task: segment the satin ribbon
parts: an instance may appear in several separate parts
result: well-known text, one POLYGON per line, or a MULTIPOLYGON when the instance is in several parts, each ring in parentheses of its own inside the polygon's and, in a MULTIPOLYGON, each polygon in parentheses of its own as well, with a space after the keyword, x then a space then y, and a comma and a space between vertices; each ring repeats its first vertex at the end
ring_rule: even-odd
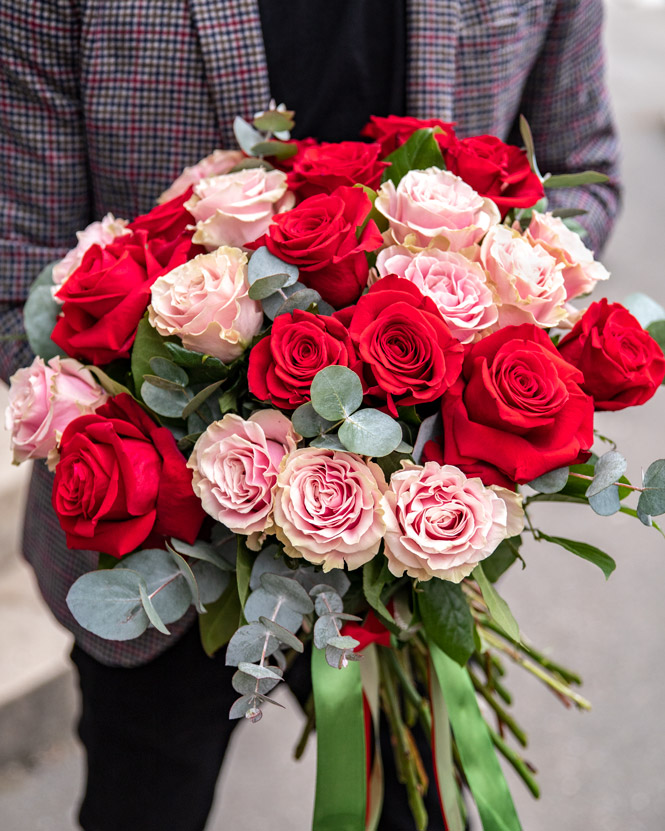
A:
POLYGON ((455 771, 453 759, 451 729, 448 712, 439 681, 431 660, 428 674, 432 719, 432 752, 435 780, 438 791, 445 831, 464 831, 464 823, 460 809, 460 795, 455 776, 455 771))
POLYGON ((479 812, 484 831, 522 831, 509 789, 498 761, 488 728, 481 714, 474 689, 467 670, 455 662, 430 641, 429 646, 432 665, 443 695, 465 775, 479 812))

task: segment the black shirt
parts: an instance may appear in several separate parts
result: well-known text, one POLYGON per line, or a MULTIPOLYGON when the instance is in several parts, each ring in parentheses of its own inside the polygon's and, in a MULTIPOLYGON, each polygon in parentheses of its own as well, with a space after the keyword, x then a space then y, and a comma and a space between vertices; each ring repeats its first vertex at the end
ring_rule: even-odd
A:
POLYGON ((406 38, 405 0, 258 0, 272 97, 296 113, 296 126, 292 133, 293 138, 313 137, 323 141, 355 140, 370 115, 403 115, 405 109, 406 38))

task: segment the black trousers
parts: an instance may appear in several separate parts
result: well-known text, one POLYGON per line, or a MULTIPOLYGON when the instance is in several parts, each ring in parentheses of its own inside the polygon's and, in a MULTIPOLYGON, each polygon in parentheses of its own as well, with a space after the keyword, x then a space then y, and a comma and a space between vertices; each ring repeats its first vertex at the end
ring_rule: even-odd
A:
MULTIPOLYGON (((83 831, 203 831, 210 810, 216 783, 234 723, 228 719, 229 706, 237 696, 230 683, 235 668, 224 666, 224 649, 211 660, 202 650, 196 625, 173 646, 150 663, 133 669, 111 668, 101 664, 76 646, 71 654, 79 673, 82 701, 79 735, 87 753, 88 776, 79 818, 83 831)), ((387 730, 381 735, 385 774, 385 799, 380 831, 412 831, 414 824, 407 804, 405 788, 397 782, 387 730)), ((307 698, 309 679, 307 662, 299 659, 289 673, 288 684, 302 702, 307 698)), ((427 797, 431 831, 444 831, 433 783, 427 797)), ((419 737, 423 757, 429 764, 430 756, 424 736, 419 737)), ((266 819, 270 819, 270 808, 266 805, 266 819)))

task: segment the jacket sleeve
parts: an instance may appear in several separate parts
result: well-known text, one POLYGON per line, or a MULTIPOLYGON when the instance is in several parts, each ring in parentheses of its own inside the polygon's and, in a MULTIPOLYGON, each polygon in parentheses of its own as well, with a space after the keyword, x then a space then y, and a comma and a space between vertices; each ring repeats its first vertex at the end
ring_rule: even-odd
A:
MULTIPOLYGON (((542 50, 536 60, 524 91, 520 110, 528 120, 533 134, 538 164, 542 173, 571 173, 589 169, 607 174, 611 178, 607 184, 546 191, 550 208, 561 207, 579 207, 588 213, 578 218, 589 234, 588 245, 596 251, 601 250, 612 228, 620 203, 618 160, 618 142, 611 113, 605 77, 605 64, 602 40, 603 8, 602 0, 560 0, 556 4, 542 50)), ((513 132, 513 140, 520 145, 518 125, 513 132)))
POLYGON ((75 232, 90 222, 90 202, 84 126, 80 101, 78 76, 79 18, 76 0, 41 0, 29 4, 0 0, 0 42, 4 43, 0 56, 0 195, 0 377, 6 380, 15 369, 31 360, 30 349, 23 336, 22 307, 31 283, 46 264, 63 256, 75 243, 75 232))

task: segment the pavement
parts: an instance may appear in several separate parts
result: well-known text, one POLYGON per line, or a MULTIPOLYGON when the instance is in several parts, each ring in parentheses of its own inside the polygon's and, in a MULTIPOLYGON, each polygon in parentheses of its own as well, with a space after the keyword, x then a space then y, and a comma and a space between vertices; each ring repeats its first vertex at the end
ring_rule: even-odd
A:
MULTIPOLYGON (((509 685, 515 693, 515 712, 530 736, 529 758, 538 769, 543 796, 535 802, 516 779, 508 774, 525 831, 659 831, 665 827, 665 725, 661 708, 665 669, 661 654, 665 624, 665 540, 626 516, 601 519, 579 506, 549 506, 537 516, 545 530, 592 542, 616 558, 618 569, 608 582, 594 566, 544 542, 525 546, 526 569, 510 572, 501 588, 525 634, 554 658, 582 672, 585 682, 583 693, 594 705, 590 714, 567 710, 536 681, 518 669, 510 672, 509 685)), ((75 809, 83 784, 83 757, 74 735, 76 689, 66 658, 71 643, 43 608, 28 569, 18 560, 18 518, 26 486, 25 470, 3 467, 0 482, 0 805, 1 831, 76 831, 75 809)), ((665 205, 665 0, 611 0, 608 5, 609 79, 624 147, 625 209, 602 261, 614 273, 606 294, 614 301, 639 288, 665 305, 665 275, 660 244, 665 205)), ((272 828, 309 831, 314 783, 314 747, 299 764, 290 757, 303 720, 294 701, 282 691, 287 710, 271 710, 258 725, 241 724, 234 737, 220 780, 208 831, 253 831, 270 817, 272 828)), ((635 481, 654 458, 665 457, 664 389, 642 409, 600 415, 599 430, 612 436, 631 463, 629 474, 635 481)))

